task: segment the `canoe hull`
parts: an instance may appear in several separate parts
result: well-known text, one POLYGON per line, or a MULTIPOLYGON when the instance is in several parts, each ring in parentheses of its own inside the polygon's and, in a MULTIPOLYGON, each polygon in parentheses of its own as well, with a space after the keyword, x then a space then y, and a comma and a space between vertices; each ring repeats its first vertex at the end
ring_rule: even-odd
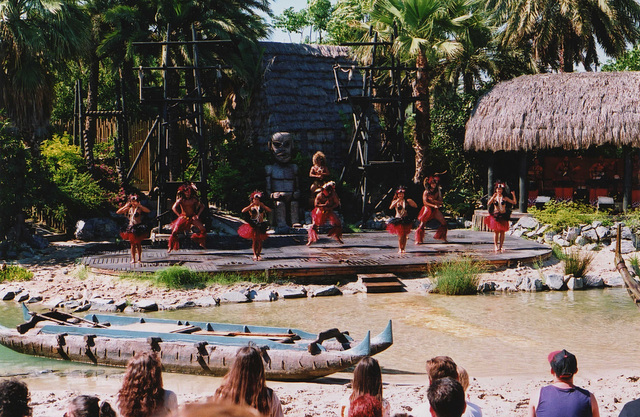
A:
MULTIPOLYGON (((0 332, 0 344, 21 353, 37 356, 106 366, 125 367, 136 352, 152 350, 158 351, 161 357, 164 370, 170 372, 216 376, 222 376, 226 374, 234 360, 237 350, 242 346, 221 346, 202 343, 164 342, 154 338, 146 339, 135 338, 126 340, 101 336, 60 334, 27 333, 21 335, 16 330, 3 328, 0 332)), ((305 351, 289 351, 269 349, 263 351, 266 376, 269 380, 298 381, 309 380, 325 376, 345 369, 356 364, 368 352, 358 351, 323 351, 315 355, 305 351)))

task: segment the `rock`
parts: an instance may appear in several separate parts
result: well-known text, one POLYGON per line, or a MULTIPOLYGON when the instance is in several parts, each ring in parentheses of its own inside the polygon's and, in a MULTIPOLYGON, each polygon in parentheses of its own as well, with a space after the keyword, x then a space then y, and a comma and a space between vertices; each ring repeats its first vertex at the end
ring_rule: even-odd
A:
POLYGON ((591 228, 592 229, 585 230, 583 229, 581 236, 586 239, 590 242, 598 242, 599 240, 598 234, 597 234, 595 229, 591 228))
POLYGON ((571 246, 571 243, 568 241, 562 238, 561 235, 555 235, 553 238, 553 242, 557 244, 562 247, 567 247, 571 246))
POLYGON ((514 227, 519 227, 527 229, 537 229, 539 226, 539 222, 534 217, 530 216, 522 216, 518 221, 514 227))
POLYGON ((546 232, 544 235, 544 240, 547 242, 553 242, 554 237, 557 233, 550 231, 551 232, 546 232))
POLYGON ((33 248, 38 250, 42 250, 48 247, 50 245, 49 244, 48 240, 41 236, 37 235, 32 235, 29 239, 29 240, 28 244, 33 248))
POLYGON ((485 282, 478 285, 477 291, 480 293, 492 292, 496 290, 496 283, 494 282, 485 282))
POLYGON ((67 301, 63 303, 60 304, 60 307, 71 310, 74 310, 80 307, 81 305, 81 303, 76 300, 70 300, 72 301, 67 301))
POLYGON ((49 308, 56 308, 65 301, 65 299, 61 297, 56 297, 54 298, 53 298, 44 304, 49 308))
POLYGON ((301 288, 295 289, 286 288, 278 291, 279 296, 280 296, 285 299, 296 298, 302 298, 307 297, 307 292, 305 288, 301 288))
POLYGON ((611 275, 605 276, 604 275, 603 280, 606 286, 611 287, 623 287, 625 286, 624 281, 620 275, 618 274, 613 274, 611 275))
POLYGON ((601 226, 603 222, 596 220, 592 222, 591 227, 595 229, 596 228, 601 226))
POLYGON ((334 285, 330 285, 332 286, 328 286, 320 288, 312 292, 311 296, 314 297, 325 296, 329 296, 342 295, 342 293, 338 287, 334 285))
POLYGON ((563 278, 564 277, 558 274, 547 274, 549 275, 545 275, 545 281, 547 286, 552 290, 557 291, 561 290, 566 289, 565 283, 563 278))
POLYGON ((504 283, 498 286, 496 289, 497 290, 505 292, 517 292, 518 290, 516 286, 516 284, 507 282, 508 283, 504 283))
POLYGON ((85 241, 100 240, 106 240, 111 239, 119 233, 119 228, 117 223, 113 220, 109 218, 89 218, 91 219, 78 220, 74 234, 77 239, 85 241))
MULTIPOLYGON (((119 312, 120 311, 115 304, 99 304, 95 305, 91 304, 91 310, 94 311, 113 313, 119 312)), ((124 309, 126 307, 123 307, 123 311, 124 309)))
POLYGON ((610 236, 610 230, 608 227, 602 226, 598 226, 595 230, 600 240, 601 240, 610 236))
POLYGON ((133 303, 133 307, 140 310, 147 311, 158 311, 159 309, 158 305, 156 301, 147 299, 142 299, 144 300, 139 300, 133 303))
MULTIPOLYGON (((635 246, 631 240, 622 240, 621 243, 621 254, 626 254, 631 253, 636 251, 636 250, 635 246)), ((614 251, 616 250, 616 247, 617 243, 614 239, 611 243, 609 250, 614 251)))
POLYGON ((100 304, 105 305, 110 304, 114 304, 114 300, 100 297, 93 297, 88 301, 92 304, 100 304))
POLYGON ((527 276, 524 276, 522 281, 518 287, 518 289, 522 291, 533 292, 542 291, 543 286, 542 282, 539 278, 535 278, 527 276))
POLYGON ((44 299, 43 298, 41 295, 37 295, 30 297, 28 301, 26 302, 30 304, 40 302, 44 299))
MULTIPOLYGON (((119 301, 114 303, 115 306, 118 311, 124 311, 128 304, 126 300, 121 300, 119 301)), ((107 305, 106 307, 108 307, 107 305)))
POLYGON ((565 237, 565 239, 569 242, 574 242, 580 234, 582 228, 578 227, 569 227, 566 232, 565 237))
POLYGON ((599 276, 587 275, 586 274, 583 278, 584 284, 585 287, 592 288, 600 288, 605 286, 603 278, 599 276))
POLYGON ((1 290, 0 293, 0 300, 5 301, 9 301, 14 299, 15 297, 15 292, 12 290, 1 290))
POLYGON ((195 302, 190 300, 186 300, 188 301, 183 301, 178 303, 175 305, 175 309, 182 309, 193 308, 197 306, 195 302))
POLYGON ((248 294, 250 299, 255 302, 265 302, 276 301, 278 298, 278 293, 272 290, 261 290, 257 291, 253 290, 248 294))
POLYGON ((511 236, 516 237, 521 237, 526 229, 516 229, 518 230, 513 230, 510 234, 511 236))
POLYGON ((580 277, 581 278, 570 277, 567 281, 566 283, 569 290, 579 290, 584 288, 584 283, 582 278, 580 277))
POLYGON ((595 251, 599 250, 599 245, 596 243, 590 243, 584 246, 584 250, 589 251, 595 251))
POLYGON ((220 295, 220 303, 243 303, 251 301, 245 293, 237 291, 229 291, 231 292, 224 293, 220 295))
POLYGON ((91 307, 91 303, 87 303, 85 304, 80 306, 74 309, 73 308, 73 313, 78 313, 88 311, 91 307))
POLYGON ((543 236, 543 235, 547 230, 550 226, 546 224, 536 230, 536 235, 539 236, 543 236))
POLYGON ((15 301, 20 303, 21 302, 25 302, 30 298, 29 293, 23 292, 16 296, 15 301))
POLYGON ((585 246, 587 243, 588 245, 588 241, 585 237, 581 236, 578 236, 575 241, 575 244, 579 246, 585 246))
POLYGON ((426 279, 426 281, 420 285, 421 290, 422 290, 427 293, 431 293, 434 289, 435 288, 435 284, 429 279, 426 279))
POLYGON ((195 300, 194 301, 195 304, 200 307, 207 307, 216 306, 220 305, 220 300, 219 298, 215 298, 209 295, 210 296, 207 296, 201 297, 195 300))

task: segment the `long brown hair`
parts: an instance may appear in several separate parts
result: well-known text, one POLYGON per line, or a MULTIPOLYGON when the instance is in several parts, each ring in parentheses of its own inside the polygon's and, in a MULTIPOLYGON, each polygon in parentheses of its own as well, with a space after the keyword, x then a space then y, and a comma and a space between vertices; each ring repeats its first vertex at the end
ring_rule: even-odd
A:
POLYGON ((260 413, 268 415, 271 405, 271 401, 272 391, 266 387, 266 379, 264 367, 260 351, 256 348, 251 346, 246 346, 238 350, 235 360, 229 371, 223 379, 221 385, 216 391, 216 397, 229 400, 237 404, 246 404, 258 410, 260 413))
POLYGON ((370 356, 367 356, 360 360, 354 371, 354 375, 352 385, 352 393, 350 397, 350 402, 354 401, 357 398, 366 394, 372 395, 382 402, 382 396, 383 388, 382 383, 381 370, 378 361, 370 356))
POLYGON ((158 410, 164 403, 165 390, 163 388, 161 361, 156 352, 139 352, 129 361, 121 389, 119 390, 117 400, 121 417, 148 417, 158 410))

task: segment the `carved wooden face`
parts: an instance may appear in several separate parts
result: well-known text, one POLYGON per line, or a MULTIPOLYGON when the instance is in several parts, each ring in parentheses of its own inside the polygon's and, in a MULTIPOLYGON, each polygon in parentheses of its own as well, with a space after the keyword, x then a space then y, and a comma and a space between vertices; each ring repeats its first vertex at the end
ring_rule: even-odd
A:
POLYGON ((283 163, 290 163, 293 151, 293 139, 292 135, 288 133, 284 133, 280 132, 273 135, 270 142, 270 149, 278 162, 283 163))

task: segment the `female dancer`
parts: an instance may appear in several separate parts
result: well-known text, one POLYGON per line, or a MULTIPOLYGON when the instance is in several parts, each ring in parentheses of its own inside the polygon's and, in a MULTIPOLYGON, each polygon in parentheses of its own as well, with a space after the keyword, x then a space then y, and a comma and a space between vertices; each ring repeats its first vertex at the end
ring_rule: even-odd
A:
POLYGON ((406 189, 401 185, 396 191, 389 208, 397 210, 396 211, 395 217, 388 221, 387 229, 390 233, 398 235, 399 253, 405 253, 407 239, 413 224, 413 220, 408 216, 407 206, 417 208, 417 204, 411 199, 405 199, 405 195, 406 189))
POLYGON ((237 233, 243 238, 252 240, 252 249, 254 254, 253 261, 261 260, 261 253, 264 240, 267 238, 267 224, 265 220, 265 212, 271 212, 271 209, 261 202, 262 192, 255 190, 250 196, 251 203, 241 210, 243 214, 249 212, 250 216, 249 223, 246 223, 240 226, 237 233))
POLYGON ((127 240, 130 242, 131 250, 131 263, 141 262, 142 241, 149 237, 150 231, 147 225, 142 223, 142 214, 151 212, 148 208, 140 204, 138 196, 134 194, 129 196, 127 203, 116 211, 117 214, 125 215, 129 220, 128 226, 120 233, 123 240, 127 240))
POLYGON ((310 170, 309 177, 312 178, 313 182, 310 188, 311 194, 313 196, 322 190, 322 187, 328 179, 330 175, 329 169, 326 164, 326 159, 325 155, 321 151, 317 151, 312 158, 313 165, 310 170))
POLYGON ((441 225, 434 235, 435 239, 446 241, 447 231, 447 224, 440 210, 443 204, 443 200, 440 185, 439 186, 440 178, 438 174, 424 179, 423 184, 425 188, 423 195, 423 206, 419 213, 418 218, 420 222, 415 235, 415 244, 422 244, 424 239, 425 233, 424 227, 429 220, 436 219, 441 225))
POLYGON ((270 417, 283 417, 283 413, 280 400, 272 389, 266 387, 266 380, 264 366, 260 351, 256 348, 252 346, 246 346, 239 349, 234 362, 229 371, 224 377, 220 386, 216 391, 215 398, 223 400, 229 400, 235 404, 248 405, 258 410, 263 416, 270 417))
POLYGON ((352 392, 349 397, 344 397, 340 403, 340 417, 348 417, 350 404, 356 399, 366 394, 371 395, 381 402, 382 405, 383 417, 390 417, 390 405, 388 401, 383 398, 383 389, 380 366, 377 360, 368 356, 360 360, 353 373, 352 392))
POLYGON ((314 208, 311 214, 313 225, 308 230, 308 245, 318 240, 318 228, 328 221, 332 226, 328 233, 328 236, 333 236, 339 243, 343 243, 342 238, 342 228, 340 220, 333 210, 340 205, 340 201, 335 190, 335 181, 330 181, 322 186, 322 191, 317 194, 314 201, 314 208))
POLYGON ((196 186, 190 182, 186 182, 178 188, 176 200, 172 207, 172 211, 179 217, 170 224, 171 234, 169 241, 168 253, 175 249, 179 249, 179 240, 177 235, 182 232, 186 232, 191 230, 193 225, 198 229, 198 233, 194 233, 191 237, 191 239, 205 249, 206 237, 206 231, 205 227, 199 218, 205 207, 198 199, 196 186))
POLYGON ((489 215, 485 220, 485 224, 494 232, 494 249, 495 253, 504 251, 503 245, 505 237, 505 232, 509 230, 509 220, 511 213, 511 207, 516 204, 515 192, 511 191, 511 198, 505 194, 505 189, 506 185, 502 180, 497 180, 494 186, 494 193, 487 203, 488 207, 489 215))
POLYGON ((163 389, 162 374, 162 366, 158 354, 154 352, 138 352, 128 363, 122 386, 116 395, 121 417, 167 417, 176 415, 178 406, 176 393, 163 389))

